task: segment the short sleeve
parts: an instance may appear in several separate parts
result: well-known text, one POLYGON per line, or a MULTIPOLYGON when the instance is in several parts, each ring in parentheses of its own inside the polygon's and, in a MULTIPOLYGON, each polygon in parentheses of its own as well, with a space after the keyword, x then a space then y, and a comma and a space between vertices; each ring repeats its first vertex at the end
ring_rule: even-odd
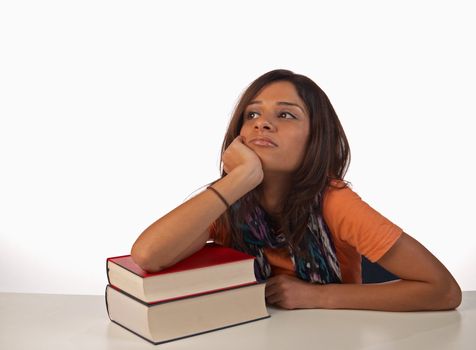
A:
POLYGON ((403 230, 370 206, 356 193, 348 187, 345 187, 340 189, 329 187, 324 196, 323 201, 323 212, 324 220, 335 237, 354 247, 358 253, 367 257, 371 262, 375 262, 381 258, 393 245, 402 234, 403 230))
POLYGON ((224 230, 220 224, 219 226, 218 220, 219 219, 217 219, 209 225, 208 229, 209 235, 209 239, 214 241, 216 243, 221 245, 225 245, 229 244, 228 239, 228 235, 225 234, 224 230))
POLYGON ((209 239, 216 241, 217 239, 217 225, 216 221, 215 221, 211 223, 208 228, 209 235, 209 239))

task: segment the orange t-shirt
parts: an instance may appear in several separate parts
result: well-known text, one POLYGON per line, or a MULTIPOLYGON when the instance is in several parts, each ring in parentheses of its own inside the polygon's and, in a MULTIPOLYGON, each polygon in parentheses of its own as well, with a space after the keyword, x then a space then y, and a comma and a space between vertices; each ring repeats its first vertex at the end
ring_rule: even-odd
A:
MULTIPOLYGON (((365 256, 372 262, 379 260, 392 246, 404 231, 371 207, 357 194, 348 187, 339 188, 328 187, 324 194, 323 203, 323 217, 330 231, 335 246, 337 258, 341 269, 342 283, 362 283, 361 270, 361 255, 365 256)), ((295 276, 294 267, 287 248, 272 249, 268 247, 263 250, 272 269, 272 274, 287 274, 295 276)), ((342 181, 333 180, 333 183, 342 187, 342 181)), ((216 238, 212 229, 211 238, 216 238)))

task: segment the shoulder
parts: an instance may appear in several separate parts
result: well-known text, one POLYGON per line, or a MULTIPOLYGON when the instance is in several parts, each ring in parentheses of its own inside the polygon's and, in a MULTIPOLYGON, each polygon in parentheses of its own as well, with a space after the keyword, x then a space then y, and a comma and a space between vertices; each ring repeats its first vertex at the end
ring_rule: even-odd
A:
POLYGON ((341 180, 333 179, 323 193, 321 205, 321 211, 324 219, 333 234, 341 239, 342 239, 341 234, 343 230, 343 223, 349 219, 349 214, 355 212, 357 207, 362 203, 361 197, 351 189, 351 183, 341 180))
POLYGON ((325 191, 322 204, 322 211, 324 219, 334 236, 356 248, 358 252, 370 258, 372 262, 376 260, 392 245, 402 232, 402 229, 364 201, 361 197, 348 186, 342 186, 342 183, 337 182, 338 188, 330 186, 325 191))
POLYGON ((357 203, 361 201, 361 197, 355 192, 351 189, 352 185, 351 183, 343 180, 332 179, 330 183, 326 188, 323 194, 322 204, 323 206, 322 210, 324 214, 338 210, 342 210, 343 206, 347 206, 351 204, 357 203))

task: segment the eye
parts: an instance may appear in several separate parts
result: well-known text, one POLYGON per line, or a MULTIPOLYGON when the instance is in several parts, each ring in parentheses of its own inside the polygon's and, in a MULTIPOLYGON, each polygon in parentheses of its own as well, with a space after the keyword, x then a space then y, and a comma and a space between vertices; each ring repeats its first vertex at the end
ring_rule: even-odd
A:
POLYGON ((256 117, 257 113, 252 111, 250 111, 245 114, 245 119, 254 119, 256 117))
POLYGON ((296 119, 296 117, 292 114, 288 112, 283 112, 279 113, 279 115, 280 118, 289 119, 296 119), (285 117, 282 117, 283 116, 285 117))

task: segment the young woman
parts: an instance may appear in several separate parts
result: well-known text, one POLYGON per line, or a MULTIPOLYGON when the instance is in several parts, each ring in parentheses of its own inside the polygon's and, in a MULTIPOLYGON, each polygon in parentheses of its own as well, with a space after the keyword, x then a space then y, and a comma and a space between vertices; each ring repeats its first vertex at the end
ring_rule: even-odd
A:
POLYGON ((222 147, 222 176, 205 190, 176 208, 149 226, 134 243, 131 253, 134 260, 146 270, 155 271, 174 264, 202 248, 209 239, 256 256, 255 272, 258 280, 266 281, 266 299, 268 303, 287 309, 301 308, 364 309, 396 311, 455 309, 461 302, 461 290, 454 278, 441 262, 417 241, 362 200, 343 179, 350 161, 350 149, 342 126, 327 96, 311 79, 287 70, 274 70, 263 75, 254 81, 243 94, 233 113, 222 147), (401 278, 395 281, 375 284, 361 284, 361 254, 401 278))

